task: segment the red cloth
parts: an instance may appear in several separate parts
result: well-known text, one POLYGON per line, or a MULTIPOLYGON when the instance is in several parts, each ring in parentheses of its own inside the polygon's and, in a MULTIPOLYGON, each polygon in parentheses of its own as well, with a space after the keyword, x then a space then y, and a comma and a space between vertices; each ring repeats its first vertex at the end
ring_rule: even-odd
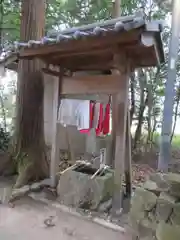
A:
POLYGON ((110 129, 110 104, 107 104, 106 107, 105 111, 105 115, 103 123, 103 134, 106 135, 109 133, 110 129))
MULTIPOLYGON (((110 104, 107 104, 105 110, 104 117, 103 114, 103 104, 100 104, 99 115, 98 125, 96 129, 96 135, 99 136, 103 134, 105 135, 109 133, 110 129, 110 104)), ((94 115, 95 105, 96 104, 91 102, 90 105, 90 127, 91 128, 87 129, 80 130, 80 133, 84 133, 88 134, 93 125, 94 115)))
POLYGON ((98 125, 96 129, 96 134, 97 136, 101 135, 103 128, 103 106, 104 105, 100 104, 99 115, 98 125))

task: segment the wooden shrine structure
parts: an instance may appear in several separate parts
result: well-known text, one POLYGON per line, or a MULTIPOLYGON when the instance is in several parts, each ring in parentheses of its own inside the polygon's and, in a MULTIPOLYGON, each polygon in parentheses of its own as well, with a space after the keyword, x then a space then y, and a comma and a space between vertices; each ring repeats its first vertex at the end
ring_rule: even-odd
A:
POLYGON ((114 156, 115 180, 115 185, 114 198, 116 209, 120 209, 121 207, 123 176, 126 172, 126 181, 131 183, 131 143, 129 121, 129 105, 128 101, 129 87, 129 78, 134 68, 155 66, 164 62, 164 56, 161 38, 162 25, 157 22, 146 22, 143 15, 137 15, 122 17, 115 19, 99 22, 79 27, 72 28, 59 32, 53 32, 39 41, 35 40, 31 40, 27 43, 18 43, 17 48, 18 58, 23 59, 40 59, 45 65, 43 72, 57 77, 52 84, 54 84, 54 89, 53 138, 51 158, 51 167, 50 174, 52 183, 52 187, 56 187, 56 177, 58 170, 59 151, 57 145, 57 116, 60 99, 65 98, 77 98, 81 95, 86 96, 96 94, 104 94, 113 95, 115 102, 113 105, 113 128, 112 157, 114 156), (82 76, 74 74, 82 71, 88 73, 82 76), (95 75, 88 75, 90 71, 98 71, 95 75))

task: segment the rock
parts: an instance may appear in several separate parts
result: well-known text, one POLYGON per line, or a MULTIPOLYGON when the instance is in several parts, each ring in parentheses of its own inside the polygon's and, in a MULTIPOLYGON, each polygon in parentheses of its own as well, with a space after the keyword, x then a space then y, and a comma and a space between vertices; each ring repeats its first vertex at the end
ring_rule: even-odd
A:
POLYGON ((157 183, 159 185, 165 181, 164 178, 164 174, 162 173, 153 173, 149 175, 149 180, 153 181, 157 183))
POLYGON ((157 173, 151 175, 142 188, 138 188, 135 192, 131 202, 132 204, 129 216, 130 216, 131 224, 135 236, 137 236, 136 240, 174 240, 180 240, 180 175, 171 173, 165 174, 157 173), (149 193, 152 194, 154 195, 149 195, 149 193))
POLYGON ((177 200, 178 199, 174 197, 162 192, 159 197, 157 201, 156 210, 156 219, 159 221, 164 220, 162 221, 167 221, 172 213, 173 207, 174 205, 177 200))
POLYGON ((160 193, 161 191, 157 185, 156 182, 150 181, 152 180, 148 180, 144 183, 143 187, 147 190, 151 191, 155 193, 160 193))
POLYGON ((101 203, 99 207, 98 206, 98 211, 104 213, 105 212, 109 212, 109 211, 112 207, 112 198, 108 200, 108 201, 101 203))
POLYGON ((30 186, 30 190, 33 191, 40 191, 42 188, 40 183, 38 182, 39 183, 34 183, 30 186))
POLYGON ((13 189, 12 194, 10 198, 10 202, 11 201, 17 200, 16 199, 24 196, 30 192, 30 186, 28 185, 26 185, 21 188, 17 189, 13 189))
POLYGON ((152 211, 148 212, 148 219, 153 222, 156 222, 156 206, 152 211))
POLYGON ((44 188, 45 187, 49 187, 50 185, 50 179, 45 179, 39 182, 36 182, 31 185, 30 188, 31 191, 38 191, 44 188))
POLYGON ((157 196, 153 193, 142 188, 137 188, 131 201, 131 207, 129 219, 130 219, 130 224, 134 231, 135 230, 137 234, 139 231, 140 222, 142 222, 145 218, 147 214, 147 210, 148 211, 152 210, 155 206, 156 204, 157 196))
POLYGON ((91 200, 92 205, 91 208, 92 210, 96 210, 101 202, 103 202, 107 200, 108 199, 112 198, 114 190, 114 173, 110 168, 104 176, 99 176, 95 177, 91 182, 90 186, 91 190, 89 190, 93 193, 92 198, 92 202, 91 200))
POLYGON ((160 222, 157 227, 156 232, 156 236, 157 240, 179 240, 180 238, 180 227, 176 225, 171 225, 167 224, 164 222, 160 222))
POLYGON ((167 173, 169 174, 164 174, 164 179, 170 183, 170 184, 175 182, 180 184, 180 174, 172 173, 167 173))
POLYGON ((47 187, 51 186, 51 180, 52 179, 49 178, 45 179, 39 182, 42 187, 47 187))
POLYGON ((143 187, 148 190, 153 192, 157 195, 159 195, 161 191, 166 192, 169 190, 169 185, 166 180, 165 182, 164 175, 165 174, 158 173, 154 173, 150 175, 148 180, 144 183, 143 187))
POLYGON ((179 197, 180 199, 180 174, 173 173, 169 173, 165 175, 164 178, 169 184, 170 186, 170 191, 169 189, 170 194, 176 197, 179 197))
POLYGON ((171 216, 171 222, 176 225, 180 225, 180 203, 176 203, 175 205, 174 203, 173 212, 171 216))
POLYGON ((114 188, 113 171, 109 171, 103 176, 97 176, 93 179, 91 179, 92 174, 88 174, 70 169, 62 175, 61 175, 59 183, 57 189, 58 197, 59 195, 58 200, 63 203, 70 206, 86 208, 93 210, 97 209, 100 203, 109 199, 112 197, 114 188))
POLYGON ((136 226, 137 227, 133 226, 133 235, 137 236, 137 238, 138 240, 141 239, 153 239, 153 236, 155 236, 155 232, 156 226, 155 221, 154 223, 147 218, 145 216, 141 221, 137 222, 136 221, 136 226))
POLYGON ((156 223, 151 221, 147 218, 144 218, 144 219, 140 221, 139 226, 139 230, 138 228, 139 233, 139 237, 140 239, 143 238, 151 237, 152 240, 152 238, 155 234, 156 227, 156 223))
POLYGON ((137 188, 132 199, 131 205, 132 203, 132 208, 135 208, 135 205, 137 205, 141 204, 143 209, 146 211, 150 211, 151 210, 155 207, 157 199, 157 196, 153 193, 142 188, 137 188))

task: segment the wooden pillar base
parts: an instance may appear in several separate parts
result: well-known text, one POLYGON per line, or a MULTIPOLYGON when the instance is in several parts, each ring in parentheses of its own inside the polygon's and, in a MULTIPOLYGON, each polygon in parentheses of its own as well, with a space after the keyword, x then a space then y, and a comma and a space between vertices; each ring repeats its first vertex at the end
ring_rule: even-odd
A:
POLYGON ((56 78, 58 77, 54 78, 54 89, 53 108, 53 119, 52 130, 53 132, 52 137, 52 141, 51 158, 50 171, 51 187, 54 188, 57 186, 57 174, 59 170, 60 152, 59 146, 58 143, 59 141, 58 136, 59 138, 58 129, 58 121, 57 123, 58 117, 58 110, 60 102, 60 97, 62 81, 62 77, 56 78))
POLYGON ((125 168, 126 140, 126 128, 128 108, 128 104, 129 82, 129 76, 130 68, 129 63, 125 55, 120 57, 122 58, 120 60, 118 56, 115 56, 114 60, 116 65, 116 69, 120 71, 113 74, 119 74, 119 80, 122 84, 121 89, 119 89, 119 93, 117 94, 116 94, 114 106, 114 116, 112 117, 116 118, 113 121, 115 125, 115 132, 116 136, 115 141, 115 157, 114 166, 115 170, 114 181, 114 187, 113 206, 113 213, 116 214, 121 212, 122 211, 123 203, 123 199, 124 193, 123 184, 125 168))

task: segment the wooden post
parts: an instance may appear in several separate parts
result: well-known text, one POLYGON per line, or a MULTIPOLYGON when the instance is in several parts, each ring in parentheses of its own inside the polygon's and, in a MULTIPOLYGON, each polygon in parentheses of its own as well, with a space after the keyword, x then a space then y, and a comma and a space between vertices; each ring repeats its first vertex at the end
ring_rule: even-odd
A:
MULTIPOLYGON (((111 141, 108 147, 107 148, 106 163, 114 168, 115 166, 114 160, 115 158, 115 151, 116 133, 116 128, 114 118, 115 120, 116 102, 116 98, 115 94, 112 94, 112 100, 111 98, 112 108, 112 128, 111 137, 111 141)), ((112 0, 112 17, 116 18, 121 16, 121 0, 112 0)))
POLYGON ((52 140, 51 159, 50 169, 51 187, 54 188, 55 188, 57 184, 57 174, 59 170, 59 166, 60 152, 58 144, 58 135, 59 137, 58 130, 58 124, 57 120, 58 116, 58 110, 60 102, 60 92, 62 80, 62 76, 54 78, 54 88, 53 108, 53 114, 52 133, 52 140))
POLYGON ((113 213, 117 214, 122 210, 123 190, 123 181, 125 166, 125 155, 126 149, 125 151, 126 139, 126 130, 127 114, 128 104, 129 82, 129 63, 126 57, 123 57, 121 54, 121 57, 117 56, 115 56, 115 64, 120 73, 120 82, 121 80, 123 86, 121 88, 116 96, 114 109, 115 111, 114 115, 115 119, 116 140, 115 145, 115 160, 114 164, 115 170, 114 180, 115 186, 113 200, 113 213))
POLYGON ((130 114, 129 110, 126 111, 128 111, 127 115, 126 132, 126 145, 125 162, 125 177, 126 187, 126 191, 127 197, 131 197, 132 191, 132 163, 131 158, 132 160, 131 151, 131 140, 130 123, 130 114))

